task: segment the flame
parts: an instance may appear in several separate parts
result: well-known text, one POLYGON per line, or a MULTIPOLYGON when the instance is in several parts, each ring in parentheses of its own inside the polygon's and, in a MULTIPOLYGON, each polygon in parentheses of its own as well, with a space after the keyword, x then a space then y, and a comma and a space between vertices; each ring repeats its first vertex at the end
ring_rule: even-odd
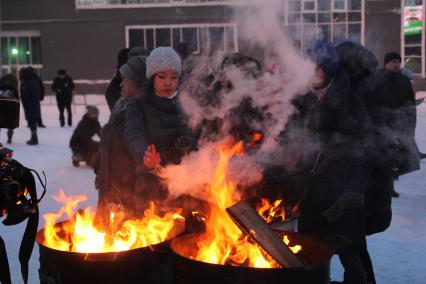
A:
POLYGON ((220 157, 215 172, 215 177, 214 181, 210 186, 210 191, 216 202, 215 207, 211 208, 210 214, 206 224, 206 233, 198 244, 199 249, 193 258, 200 261, 216 264, 227 264, 243 266, 269 268, 278 267, 276 263, 256 245, 250 242, 247 236, 244 236, 238 227, 231 219, 224 209, 231 206, 240 200, 240 196, 236 193, 236 185, 229 181, 226 174, 230 159, 236 155, 243 153, 243 144, 240 142, 230 147, 222 144, 219 149, 220 157))
POLYGON ((256 209, 260 216, 268 223, 269 223, 275 220, 279 220, 281 221, 285 220, 285 213, 282 199, 274 201, 272 204, 266 199, 261 199, 261 202, 256 209))
POLYGON ((262 141, 263 137, 262 133, 258 132, 257 132, 253 134, 252 141, 254 142, 258 142, 262 141))
POLYGON ((140 219, 126 219, 125 213, 118 211, 109 213, 109 221, 108 228, 104 229, 97 228, 95 225, 95 215, 93 211, 90 207, 75 214, 78 204, 88 199, 85 195, 73 196, 68 196, 61 190, 58 195, 53 198, 64 205, 57 213, 51 213, 44 215, 46 224, 44 236, 44 245, 62 251, 85 252, 89 253, 98 252, 105 252, 122 251, 163 242, 176 227, 183 224, 184 219, 180 214, 180 209, 173 212, 168 212, 162 216, 157 216, 155 203, 151 202, 140 219), (64 222, 62 227, 56 226, 57 220, 66 214, 70 222, 64 222))
POLYGON ((289 240, 287 235, 284 235, 283 240, 283 241, 290 249, 295 254, 296 254, 302 250, 302 246, 298 245, 296 245, 291 247, 289 246, 290 240, 289 240))

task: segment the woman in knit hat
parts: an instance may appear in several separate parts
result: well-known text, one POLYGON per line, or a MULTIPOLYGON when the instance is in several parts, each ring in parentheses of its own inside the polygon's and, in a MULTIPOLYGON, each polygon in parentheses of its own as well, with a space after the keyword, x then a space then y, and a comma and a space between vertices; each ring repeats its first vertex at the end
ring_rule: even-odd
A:
MULTIPOLYGON (((183 156, 194 144, 189 131, 184 125, 184 117, 177 99, 178 93, 177 87, 182 70, 181 57, 170 47, 158 47, 152 51, 146 60, 146 74, 148 81, 141 96, 129 103, 126 114, 126 120, 125 137, 127 149, 136 164, 137 176, 135 191, 140 200, 160 200, 167 197, 167 189, 155 173, 159 167, 171 163, 178 164, 183 156)), ((143 202, 141 209, 147 204, 143 202)))
POLYGON ((115 104, 112 110, 110 118, 106 125, 102 128, 99 155, 94 168, 96 175, 96 187, 99 191, 98 206, 98 215, 102 220, 107 221, 109 216, 108 211, 108 207, 120 205, 130 214, 134 211, 133 204, 133 194, 136 176, 135 169, 135 165, 132 158, 128 153, 125 146, 124 131, 125 133, 125 118, 127 106, 130 100, 139 96, 142 92, 146 79, 146 65, 144 56, 134 56, 129 59, 127 63, 121 66, 119 70, 122 78, 121 87, 121 97, 115 104))

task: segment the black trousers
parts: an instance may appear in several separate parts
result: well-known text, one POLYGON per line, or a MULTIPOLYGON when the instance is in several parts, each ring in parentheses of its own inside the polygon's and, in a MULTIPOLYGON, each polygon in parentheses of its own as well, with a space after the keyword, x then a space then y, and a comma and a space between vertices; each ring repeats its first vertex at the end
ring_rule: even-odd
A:
POLYGON ((71 104, 72 100, 71 97, 67 97, 63 98, 62 96, 56 95, 58 109, 59 111, 59 119, 62 127, 65 123, 65 119, 64 112, 66 109, 68 119, 67 121, 69 126, 73 125, 72 124, 72 117, 71 104))

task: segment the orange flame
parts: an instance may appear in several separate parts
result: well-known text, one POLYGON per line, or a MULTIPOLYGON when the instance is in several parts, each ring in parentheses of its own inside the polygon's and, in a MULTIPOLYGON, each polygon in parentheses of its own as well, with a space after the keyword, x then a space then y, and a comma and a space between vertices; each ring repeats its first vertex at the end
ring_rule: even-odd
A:
POLYGON ((269 223, 275 220, 279 220, 281 221, 285 220, 285 213, 282 199, 274 201, 272 205, 269 201, 269 200, 265 199, 261 199, 261 202, 256 209, 260 216, 268 223, 269 223))
POLYGON ((93 211, 90 207, 75 214, 78 204, 88 199, 85 195, 73 196, 66 196, 62 189, 58 195, 53 198, 64 205, 57 213, 51 213, 44 215, 46 224, 44 236, 44 245, 57 250, 79 252, 105 252, 122 251, 154 244, 164 241, 172 231, 183 225, 184 218, 180 214, 180 209, 175 212, 168 212, 162 216, 156 215, 156 209, 155 204, 151 202, 149 208, 145 210, 143 218, 126 220, 124 212, 109 212, 110 222, 108 230, 101 230, 94 225, 95 215, 93 211), (70 221, 65 223, 62 227, 54 226, 63 215, 67 215, 70 221))
MULTIPOLYGON (((243 153, 243 144, 240 142, 230 147, 223 145, 219 148, 220 154, 220 158, 216 168, 214 181, 210 186, 210 191, 216 202, 216 207, 212 208, 206 224, 206 232, 205 236, 198 244, 199 249, 193 258, 200 261, 216 264, 227 264, 263 268, 273 268, 279 266, 256 245, 250 242, 246 236, 244 236, 238 227, 231 219, 225 210, 240 200, 240 198, 236 192, 235 184, 229 181, 226 174, 230 159, 234 156, 243 153)), ((262 212, 277 212, 265 207, 262 212)), ((274 206, 278 207, 282 201, 275 202, 274 206)))

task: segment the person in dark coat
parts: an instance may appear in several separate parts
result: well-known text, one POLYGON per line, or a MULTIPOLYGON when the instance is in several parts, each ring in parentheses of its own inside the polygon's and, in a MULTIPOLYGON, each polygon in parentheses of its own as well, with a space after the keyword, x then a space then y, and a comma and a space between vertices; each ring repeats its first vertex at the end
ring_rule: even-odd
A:
MULTIPOLYGON (((375 130, 377 148, 381 151, 377 155, 382 172, 388 177, 392 177, 395 181, 399 176, 420 169, 420 159, 418 149, 415 140, 416 114, 415 101, 415 95, 411 83, 408 78, 401 73, 401 58, 399 54, 395 52, 390 52, 385 55, 384 64, 384 68, 378 70, 375 76, 370 83, 372 91, 364 93, 364 100, 369 111, 375 130)), ((391 190, 391 194, 394 198, 400 196, 395 190, 392 181, 391 190)))
POLYGON ((358 252, 364 249, 366 245, 365 235, 364 198, 369 171, 369 162, 366 156, 368 128, 369 122, 367 113, 363 102, 351 89, 350 81, 346 73, 339 65, 335 49, 326 39, 316 41, 307 49, 306 53, 317 66, 315 79, 311 82, 311 89, 307 94, 296 97, 292 102, 296 110, 290 119, 281 138, 283 145, 286 169, 291 171, 304 173, 305 181, 301 187, 300 214, 298 220, 298 228, 299 232, 310 234, 335 244, 340 243, 346 245, 336 246, 336 252, 345 270, 345 283, 366 283, 366 274, 358 252))
POLYGON ((100 132, 101 128, 100 124, 98 120, 99 112, 98 108, 94 106, 89 105, 86 107, 87 111, 82 118, 74 131, 69 144, 73 154, 72 157, 72 162, 74 166, 78 167, 80 161, 85 161, 88 165, 92 165, 93 158, 94 154, 98 152, 99 146, 99 142, 92 140, 92 137, 96 135, 100 136, 100 132))
MULTIPOLYGON (((32 67, 27 67, 30 68, 32 70, 37 81, 40 89, 40 102, 43 101, 43 100, 45 96, 45 89, 44 84, 40 77, 39 77, 35 71, 32 67)), ((40 118, 37 122, 37 126, 41 128, 45 128, 46 126, 43 124, 41 110, 40 111, 40 118)))
POLYGON ((167 189, 156 174, 158 167, 170 164, 178 164, 185 153, 195 146, 189 131, 185 126, 184 116, 177 99, 179 77, 182 71, 182 64, 179 56, 171 47, 158 47, 151 52, 146 61, 148 83, 139 97, 129 103, 126 113, 125 138, 127 150, 135 162, 137 176, 135 190, 138 200, 145 201, 140 204, 141 209, 145 207, 147 200, 164 200, 168 194, 167 189))
POLYGON ((120 71, 119 71, 122 66, 127 62, 128 58, 129 48, 125 48, 120 50, 117 56, 117 63, 116 70, 114 76, 109 83, 106 90, 105 95, 106 100, 110 111, 112 111, 116 102, 120 99, 121 95, 121 85, 122 79, 120 71))
POLYGON ((132 158, 126 149, 125 142, 125 117, 128 102, 133 98, 141 95, 144 84, 146 81, 146 68, 144 56, 134 56, 127 61, 120 69, 122 79, 121 88, 122 96, 116 103, 111 113, 109 120, 106 125, 102 128, 98 160, 94 167, 96 175, 96 187, 99 191, 98 206, 97 214, 104 223, 108 218, 108 206, 112 205, 121 205, 123 210, 131 214, 135 211, 134 207, 134 193, 136 177, 135 164, 132 158))
MULTIPOLYGON (((391 176, 384 172, 378 163, 382 158, 377 158, 376 153, 382 152, 375 148, 378 139, 377 133, 374 133, 376 127, 370 127, 369 136, 369 143, 371 146, 371 168, 365 196, 366 234, 369 235, 383 231, 390 225, 391 217, 391 200, 390 193, 393 181, 391 176)), ((335 47, 339 58, 339 62, 349 76, 353 90, 364 99, 374 90, 374 77, 376 73, 378 65, 378 61, 375 55, 361 44, 346 40, 335 43, 335 47)), ((376 283, 372 261, 366 246, 364 251, 360 251, 360 255, 366 272, 367 283, 372 284, 376 283)), ((367 108, 367 112, 372 111, 372 108, 367 108)), ((370 117, 376 115, 373 113, 369 113, 370 117)), ((375 123, 371 120, 370 123, 375 123)), ((385 139, 384 137, 379 139, 385 139)))
POLYGON ((74 83, 71 77, 67 74, 65 69, 61 69, 57 71, 58 77, 54 78, 53 83, 51 87, 54 92, 55 92, 56 96, 57 104, 59 111, 59 119, 61 127, 64 127, 65 123, 64 111, 66 108, 68 118, 67 120, 68 126, 72 126, 72 112, 71 108, 72 100, 72 94, 75 87, 74 83))
MULTIPOLYGON (((11 99, 13 99, 19 101, 18 84, 19 84, 18 80, 14 74, 9 73, 4 75, 0 78, 0 98, 11 99)), ((14 131, 13 129, 8 129, 7 132, 7 142, 8 144, 12 143, 12 139, 14 131)))
POLYGON ((40 99, 41 93, 39 83, 35 77, 32 68, 25 68, 20 70, 20 79, 21 83, 20 87, 21 99, 23 106, 26 120, 31 131, 31 138, 27 142, 28 145, 38 145, 37 126, 37 122, 40 118, 40 99))

